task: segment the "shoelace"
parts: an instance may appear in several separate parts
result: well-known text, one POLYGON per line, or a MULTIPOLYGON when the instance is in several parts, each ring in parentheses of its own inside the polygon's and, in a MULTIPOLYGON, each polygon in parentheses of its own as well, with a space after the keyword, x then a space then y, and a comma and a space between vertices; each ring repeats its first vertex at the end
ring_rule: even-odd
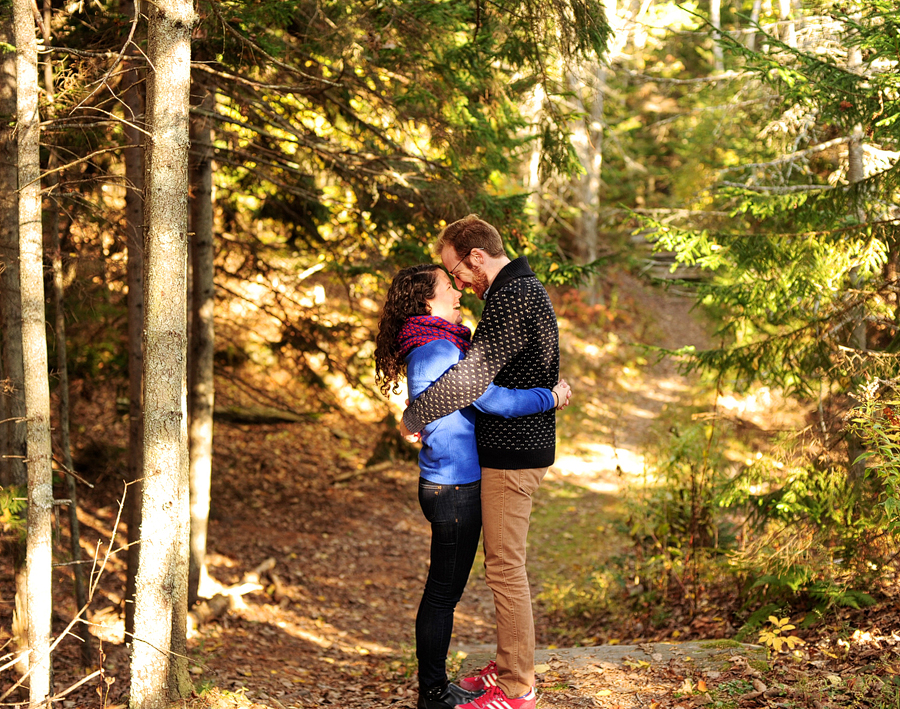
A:
POLYGON ((487 666, 478 673, 475 677, 470 679, 482 679, 482 680, 490 675, 496 674, 497 667, 495 661, 490 661, 487 666))
POLYGON ((498 686, 494 685, 489 687, 484 694, 472 702, 472 706, 482 709, 492 709, 504 707, 506 696, 498 686))

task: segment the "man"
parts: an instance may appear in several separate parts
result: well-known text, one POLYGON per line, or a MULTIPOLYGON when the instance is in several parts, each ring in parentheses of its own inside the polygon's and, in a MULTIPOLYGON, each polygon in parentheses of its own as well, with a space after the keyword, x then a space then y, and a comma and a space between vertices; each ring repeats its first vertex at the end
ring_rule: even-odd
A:
MULTIPOLYGON (((512 261, 506 256, 498 230, 475 215, 470 215, 445 227, 434 248, 459 289, 470 287, 486 304, 467 356, 414 401, 404 413, 400 428, 404 435, 416 434, 428 423, 473 403, 492 383, 509 388, 553 387, 559 379, 559 338, 556 317, 547 292, 531 270, 525 256, 512 261)), ((460 683, 472 690, 486 689, 485 694, 456 709, 535 709, 534 674, 534 624, 526 567, 526 543, 533 495, 555 457, 555 410, 538 414, 507 419, 478 412, 476 419, 476 437, 482 473, 482 510, 486 580, 494 595, 497 631, 497 659, 477 676, 460 683)))

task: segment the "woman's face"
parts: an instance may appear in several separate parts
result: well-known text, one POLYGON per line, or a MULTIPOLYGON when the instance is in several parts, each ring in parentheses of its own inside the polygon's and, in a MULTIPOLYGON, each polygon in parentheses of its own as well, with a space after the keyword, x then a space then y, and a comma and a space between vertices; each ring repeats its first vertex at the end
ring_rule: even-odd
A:
POLYGON ((442 270, 436 270, 435 275, 435 290, 434 297, 426 301, 429 307, 430 315, 442 318, 453 324, 461 324, 462 318, 459 308, 461 293, 455 289, 446 273, 442 270))

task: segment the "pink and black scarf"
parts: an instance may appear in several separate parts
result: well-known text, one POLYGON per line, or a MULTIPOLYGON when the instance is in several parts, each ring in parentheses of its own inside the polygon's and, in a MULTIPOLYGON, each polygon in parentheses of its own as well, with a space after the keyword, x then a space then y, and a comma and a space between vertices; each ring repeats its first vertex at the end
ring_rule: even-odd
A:
POLYGON ((469 328, 460 324, 453 324, 439 317, 427 315, 410 317, 402 327, 397 339, 400 349, 400 356, 405 357, 411 350, 434 340, 445 339, 450 341, 465 354, 471 345, 471 332, 469 328))

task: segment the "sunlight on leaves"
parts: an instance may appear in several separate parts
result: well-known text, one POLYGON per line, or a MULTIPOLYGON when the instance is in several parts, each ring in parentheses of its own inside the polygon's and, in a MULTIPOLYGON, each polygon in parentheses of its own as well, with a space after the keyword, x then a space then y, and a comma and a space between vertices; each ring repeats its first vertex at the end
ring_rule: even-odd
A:
POLYGON ((768 621, 771 626, 760 632, 759 641, 777 653, 782 651, 784 647, 792 651, 797 645, 804 644, 805 641, 796 636, 788 635, 782 635, 785 633, 796 628, 796 626, 790 623, 790 618, 779 619, 775 616, 769 616, 768 621))

